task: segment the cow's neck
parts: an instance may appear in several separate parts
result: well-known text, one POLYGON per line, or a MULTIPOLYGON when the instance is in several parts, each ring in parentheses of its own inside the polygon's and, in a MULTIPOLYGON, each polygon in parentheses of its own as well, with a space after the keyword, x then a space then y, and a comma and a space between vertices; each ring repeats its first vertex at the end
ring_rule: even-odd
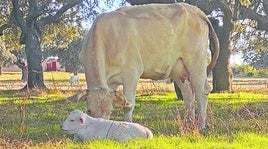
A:
POLYGON ((85 68, 86 69, 86 73, 87 87, 89 89, 95 88, 99 88, 108 89, 108 86, 106 77, 105 72, 106 74, 105 65, 105 59, 104 54, 102 50, 94 50, 96 51, 92 51, 91 58, 90 57, 91 63, 92 64, 87 64, 85 68))
POLYGON ((86 74, 87 86, 88 89, 101 88, 108 88, 107 81, 97 73, 92 71, 93 72, 90 72, 86 74))

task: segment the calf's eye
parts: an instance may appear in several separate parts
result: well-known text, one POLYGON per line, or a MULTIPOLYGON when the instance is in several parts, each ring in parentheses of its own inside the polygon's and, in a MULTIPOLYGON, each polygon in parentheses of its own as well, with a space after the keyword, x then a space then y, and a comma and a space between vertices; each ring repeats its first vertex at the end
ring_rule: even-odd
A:
POLYGON ((76 120, 70 120, 70 122, 74 122, 76 120))
POLYGON ((87 110, 87 114, 90 115, 91 115, 91 110, 87 110))

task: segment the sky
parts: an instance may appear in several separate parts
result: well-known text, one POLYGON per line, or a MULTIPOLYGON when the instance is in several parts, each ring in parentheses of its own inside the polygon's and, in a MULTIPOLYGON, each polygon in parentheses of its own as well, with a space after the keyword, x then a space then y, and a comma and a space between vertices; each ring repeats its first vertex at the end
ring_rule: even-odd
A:
POLYGON ((230 61, 231 65, 239 64, 243 64, 243 62, 242 55, 240 54, 232 54, 230 58, 230 61))

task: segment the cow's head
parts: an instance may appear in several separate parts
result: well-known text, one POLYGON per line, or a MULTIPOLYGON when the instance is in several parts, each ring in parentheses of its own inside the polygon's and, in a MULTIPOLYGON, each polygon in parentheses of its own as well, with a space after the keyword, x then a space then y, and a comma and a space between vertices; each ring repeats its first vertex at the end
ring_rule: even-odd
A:
POLYGON ((112 92, 107 91, 109 90, 99 88, 95 88, 87 91, 87 114, 88 114, 93 117, 108 119, 109 119, 113 109, 113 103, 124 107, 131 107, 132 104, 129 102, 127 100, 123 94, 119 92, 114 91, 112 92))

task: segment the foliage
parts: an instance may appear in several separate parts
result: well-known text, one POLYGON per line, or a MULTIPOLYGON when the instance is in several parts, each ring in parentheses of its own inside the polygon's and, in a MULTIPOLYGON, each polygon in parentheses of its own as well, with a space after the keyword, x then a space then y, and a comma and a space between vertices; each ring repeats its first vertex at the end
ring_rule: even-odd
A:
POLYGON ((81 49, 82 45, 82 39, 80 38, 76 39, 78 40, 73 41, 68 45, 67 49, 59 49, 58 55, 59 57, 60 62, 65 65, 65 66, 70 65, 73 70, 71 70, 75 73, 77 73, 82 67, 82 66, 79 60, 79 53, 81 49))
MULTIPOLYGON (((93 20, 97 14, 104 11, 98 6, 101 1, 97 0, 92 1, 90 0, 45 0, 41 1, 37 0, 28 0, 24 1, 0 1, 1 7, 4 6, 0 14, 4 19, 0 20, 0 34, 1 36, 5 34, 5 36, 19 37, 19 44, 25 44, 25 52, 27 56, 28 68, 28 78, 27 85, 29 89, 38 88, 46 88, 44 84, 43 78, 43 74, 41 66, 42 60, 45 57, 42 57, 42 49, 52 49, 54 46, 54 49, 62 49, 67 48, 71 41, 75 41, 79 35, 77 32, 77 28, 83 26, 82 21, 89 20, 93 20), (15 33, 20 35, 18 36, 11 34, 6 34, 7 29, 17 29, 20 31, 16 32, 15 33)), ((110 1, 106 1, 106 5, 113 5, 110 1)), ((6 41, 12 43, 10 39, 6 41)), ((12 48, 14 46, 10 44, 12 48)))
POLYGON ((25 51, 27 59, 27 66, 28 74, 27 85, 23 88, 28 89, 39 88, 46 89, 46 86, 44 84, 42 68, 42 55, 41 46, 43 29, 49 24, 63 22, 67 23, 71 23, 67 18, 73 18, 70 20, 78 21, 80 17, 76 17, 80 9, 78 9, 82 2, 82 0, 75 0, 71 1, 67 0, 47 0, 41 1, 35 0, 17 1, 15 0, 6 2, 0 1, 0 4, 7 7, 1 15, 7 17, 1 24, 0 29, 0 35, 2 36, 5 30, 11 28, 14 26, 18 27, 20 31, 19 43, 25 45, 25 51))
POLYGON ((7 29, 4 31, 4 36, 1 36, 1 38, 6 47, 7 50, 11 51, 16 50, 21 51, 24 47, 25 46, 19 43, 20 33, 21 33, 19 29, 19 28, 14 26, 14 27, 7 29))
POLYGON ((240 0, 238 1, 242 4, 241 5, 248 7, 251 5, 251 0, 240 0))
POLYGON ((4 44, 2 42, 0 38, 0 67, 2 66, 6 66, 10 65, 14 60, 15 62, 15 56, 7 49, 6 48, 4 44))
POLYGON ((239 21, 236 23, 235 30, 232 35, 232 43, 234 48, 233 52, 237 52, 241 51, 243 55, 243 60, 256 68, 264 68, 268 66, 268 64, 266 64, 265 59, 267 59, 268 49, 267 50, 268 44, 268 32, 264 31, 260 31, 255 29, 256 23, 255 21, 246 20, 244 21, 239 21))
POLYGON ((255 68, 251 65, 234 65, 232 68, 232 69, 234 76, 251 77, 268 77, 268 70, 264 68, 258 69, 255 68))
POLYGON ((265 62, 265 56, 268 52, 268 31, 267 24, 268 20, 267 18, 268 8, 267 10, 268 5, 267 1, 254 0, 248 1, 250 0, 240 0, 241 7, 240 5, 236 6, 241 8, 238 9, 239 13, 239 17, 237 21, 236 19, 235 27, 234 31, 232 35, 232 44, 234 49, 232 50, 235 52, 240 52, 242 51, 244 61, 245 61, 256 68, 264 68, 268 66, 265 62))
POLYGON ((76 27, 67 26, 63 24, 62 25, 58 24, 57 25, 61 26, 59 27, 54 27, 48 28, 48 32, 45 33, 49 36, 45 36, 44 42, 46 43, 43 49, 43 59, 45 59, 48 57, 52 56, 56 56, 59 58, 59 62, 64 66, 70 66, 73 70, 73 72, 77 72, 82 66, 79 61, 79 60, 78 56, 81 48, 82 43, 83 31, 78 31, 80 30, 76 27), (64 32, 60 32, 58 31, 62 28, 66 28, 64 32), (57 32, 57 34, 54 34, 50 32, 57 32))
POLYGON ((82 66, 79 60, 79 53, 81 49, 82 43, 82 39, 80 38, 76 38, 78 39, 74 40, 70 43, 69 43, 67 47, 59 48, 53 48, 44 52, 45 57, 48 56, 56 56, 59 58, 59 62, 64 66, 71 66, 73 72, 76 73, 82 68, 82 66))
POLYGON ((44 33, 43 32, 42 50, 44 51, 49 49, 62 48, 67 48, 69 43, 70 44, 73 41, 77 40, 81 35, 79 31, 79 28, 76 26, 67 25, 61 22, 62 23, 54 24, 50 25, 45 27, 43 31, 44 33))
POLYGON ((268 50, 264 51, 258 51, 254 50, 256 51, 249 51, 245 54, 244 54, 242 58, 243 58, 245 62, 258 69, 261 68, 263 69, 268 68, 268 50))

